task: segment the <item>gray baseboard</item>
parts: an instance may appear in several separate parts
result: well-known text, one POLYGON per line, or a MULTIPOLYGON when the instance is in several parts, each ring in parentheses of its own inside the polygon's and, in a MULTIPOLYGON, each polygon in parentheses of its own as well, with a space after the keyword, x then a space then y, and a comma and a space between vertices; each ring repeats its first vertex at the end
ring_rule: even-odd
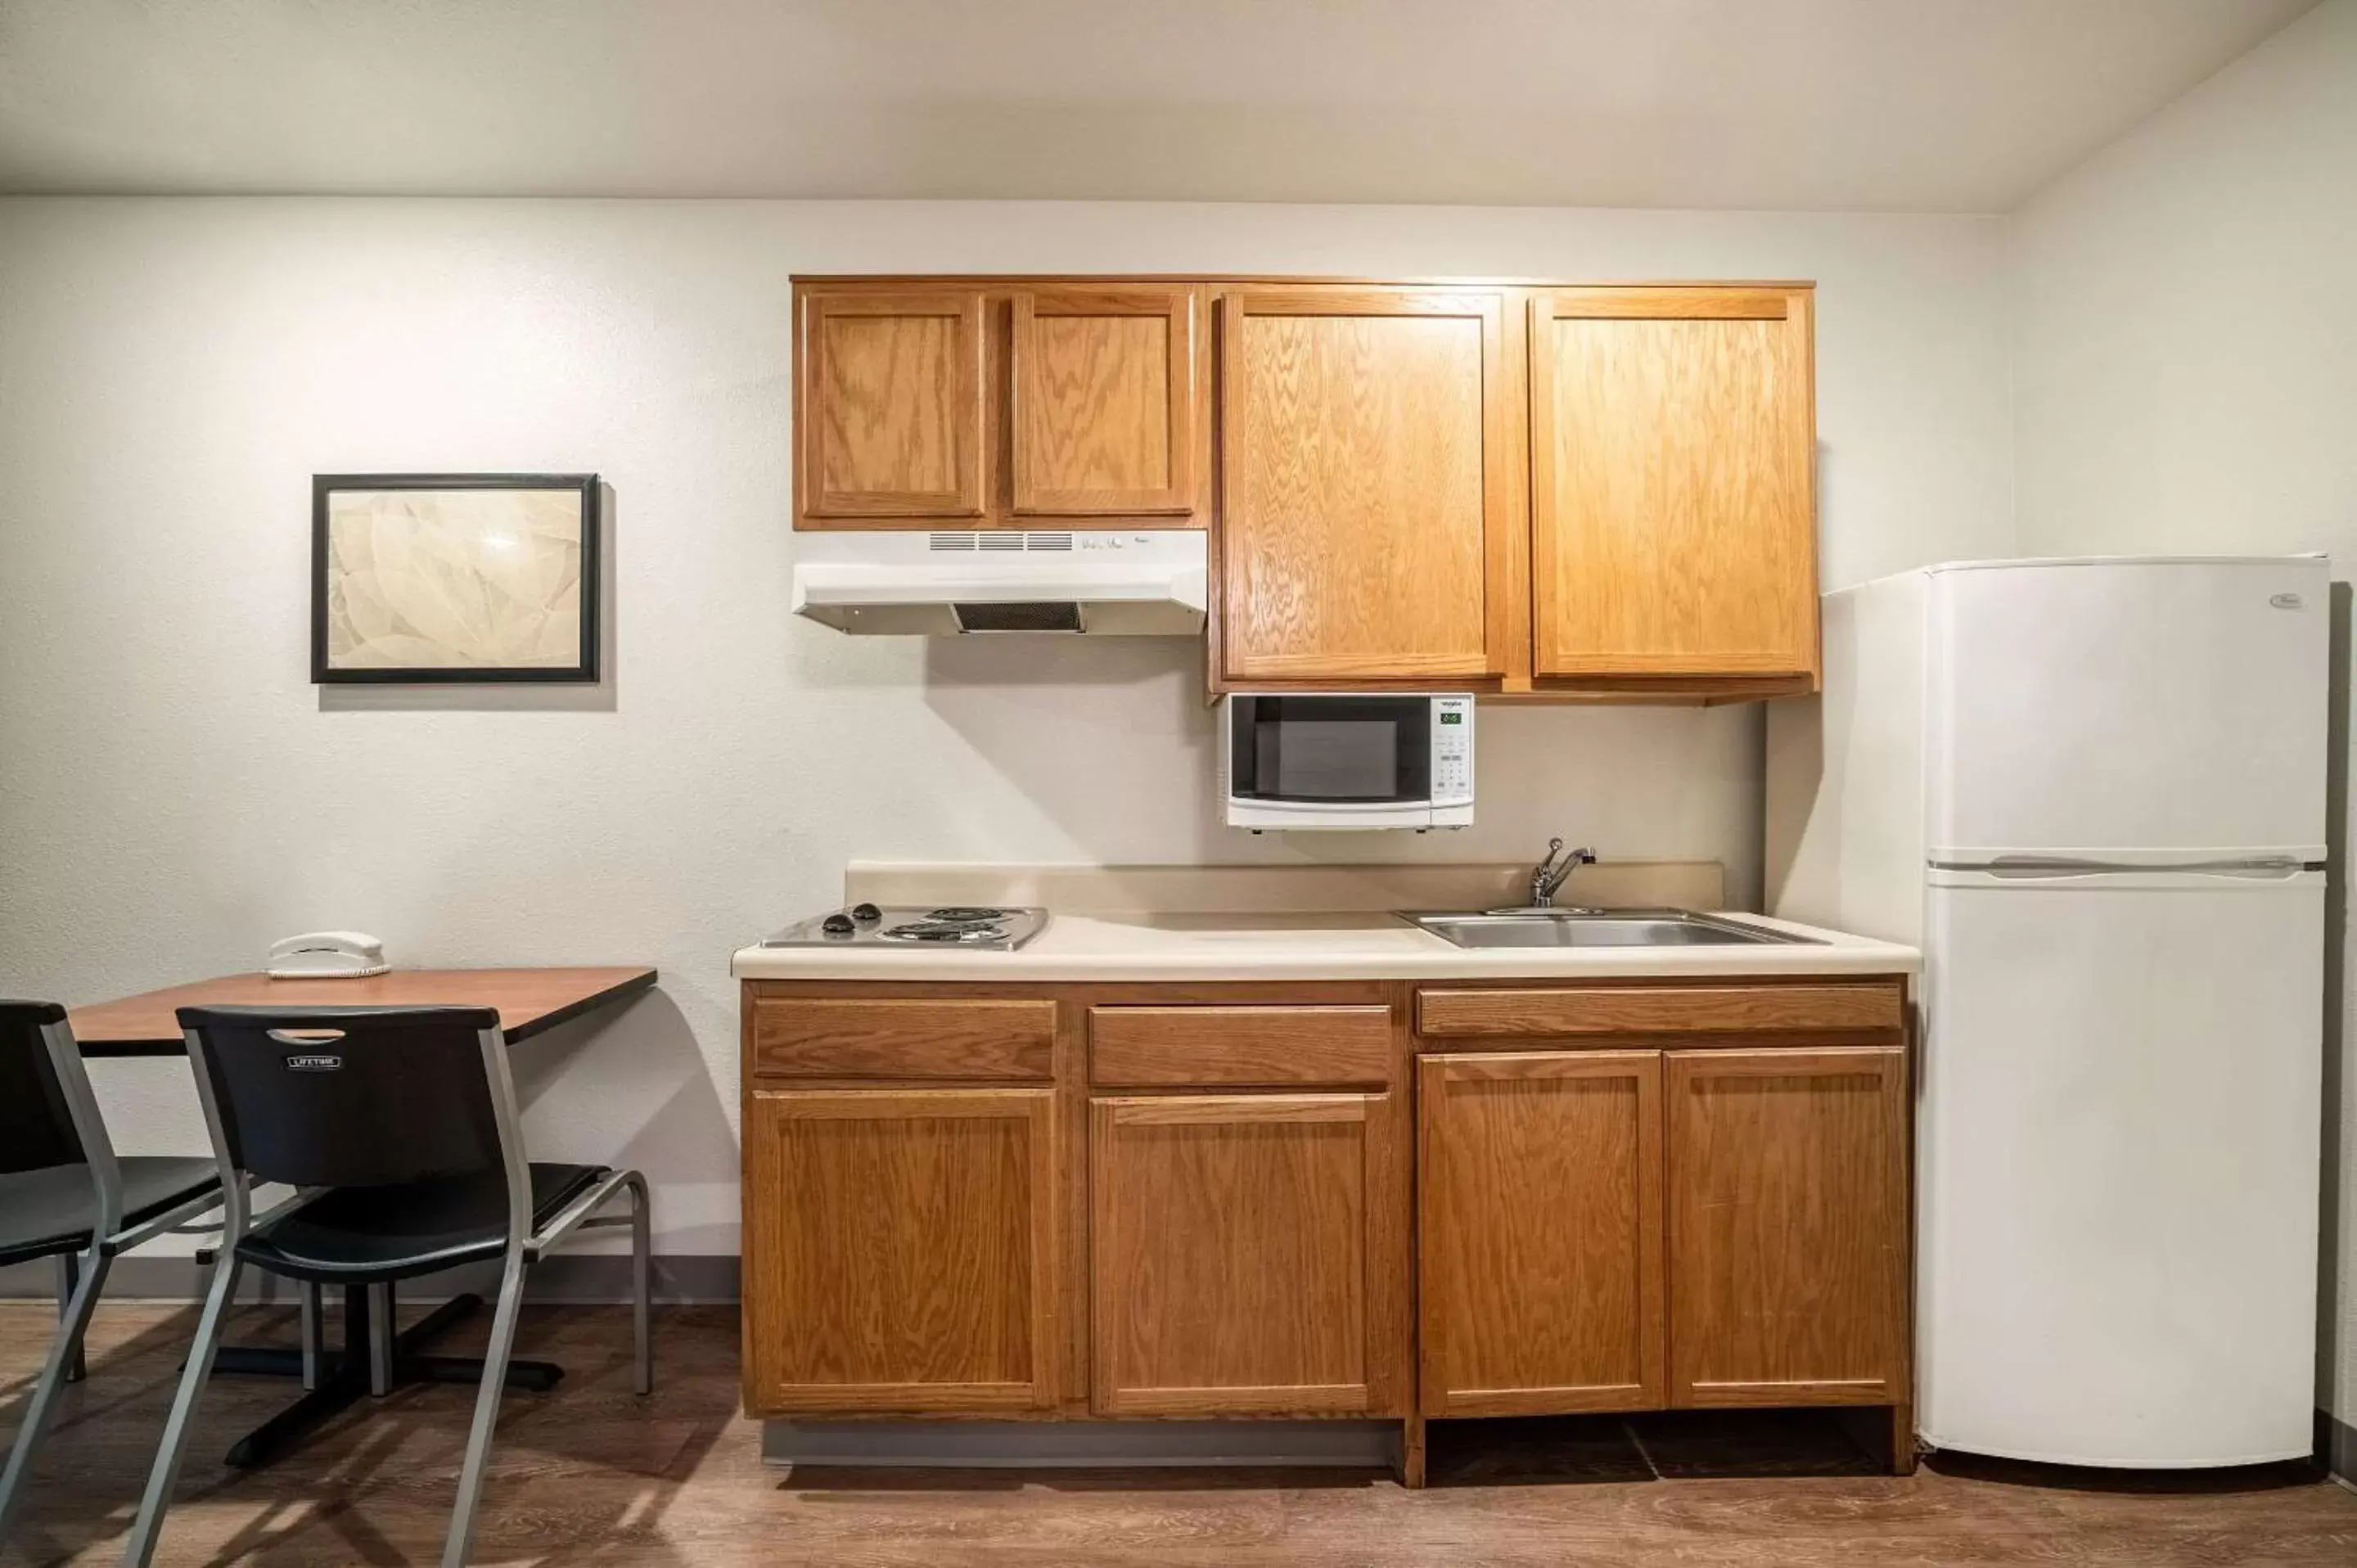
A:
POLYGON ((1080 1468, 1158 1466, 1314 1466, 1332 1468, 1390 1467, 1398 1462, 1403 1426, 1397 1421, 769 1421, 763 1423, 762 1456, 767 1464, 958 1468, 1080 1468))
MULTIPOLYGON (((630 1296, 630 1258, 625 1254, 574 1253, 551 1256, 526 1273, 526 1300, 545 1303, 603 1304, 627 1302, 630 1296)), ((658 1254, 651 1261, 653 1298, 666 1304, 733 1304, 740 1298, 740 1260, 736 1254, 658 1254)), ((194 1301, 204 1288, 203 1273, 190 1257, 131 1255, 117 1259, 109 1273, 105 1295, 113 1300, 194 1301)), ((498 1288, 498 1265, 483 1263, 405 1283, 404 1294, 420 1300, 471 1290, 487 1295, 498 1288)), ((0 1298, 49 1298, 56 1285, 52 1261, 0 1267, 0 1298)), ((249 1268, 239 1283, 241 1300, 292 1304, 297 1297, 291 1283, 249 1268)))
POLYGON ((2316 1458, 2335 1478, 2357 1491, 2357 1427, 2319 1408, 2316 1412, 2316 1458))

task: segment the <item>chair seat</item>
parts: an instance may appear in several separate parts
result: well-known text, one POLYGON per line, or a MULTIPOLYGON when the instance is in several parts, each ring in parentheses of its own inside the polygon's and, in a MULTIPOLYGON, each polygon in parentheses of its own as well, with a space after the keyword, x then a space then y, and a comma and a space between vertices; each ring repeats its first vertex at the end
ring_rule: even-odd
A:
MULTIPOLYGON (((89 1249, 97 1199, 89 1166, 74 1164, 0 1176, 0 1265, 89 1249)), ((219 1186, 219 1166, 209 1157, 133 1156, 120 1159, 126 1229, 147 1221, 219 1186)))
MULTIPOLYGON (((413 1183, 334 1188, 249 1234, 237 1247, 240 1258, 275 1273, 296 1279, 350 1282, 394 1280, 501 1256, 507 1243, 507 1196, 503 1176, 490 1172, 413 1183)), ((531 1163, 533 1231, 610 1173, 608 1166, 531 1163)))

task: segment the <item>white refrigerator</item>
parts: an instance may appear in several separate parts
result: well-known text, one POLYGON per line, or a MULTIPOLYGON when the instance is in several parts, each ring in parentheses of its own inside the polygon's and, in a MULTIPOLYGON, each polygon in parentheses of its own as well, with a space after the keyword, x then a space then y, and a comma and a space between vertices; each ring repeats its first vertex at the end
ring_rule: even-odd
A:
POLYGON ((2213 1466, 2303 1456, 2311 1453, 2317 1327, 2329 621, 2328 563, 2301 558, 1993 561, 1911 571, 1825 596, 1823 697, 1771 704, 1768 732, 1768 891, 1774 914, 1921 946, 1925 954, 1917 1101, 1917 1426, 1932 1446, 2030 1460, 2115 1466, 2213 1466))

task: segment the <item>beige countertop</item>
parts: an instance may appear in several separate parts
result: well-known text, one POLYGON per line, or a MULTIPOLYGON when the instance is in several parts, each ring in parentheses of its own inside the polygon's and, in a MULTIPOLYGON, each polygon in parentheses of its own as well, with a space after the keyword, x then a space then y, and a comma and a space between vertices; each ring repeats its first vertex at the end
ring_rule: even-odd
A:
POLYGON ((1915 973, 1921 964, 1918 950, 1745 913, 1724 918, 1809 939, 1807 942, 1684 948, 1462 949, 1383 912, 1151 914, 1103 912, 1052 916, 1044 931, 1014 952, 970 952, 862 947, 855 950, 745 948, 734 955, 731 972, 739 979, 1066 982, 1402 980, 1915 973))

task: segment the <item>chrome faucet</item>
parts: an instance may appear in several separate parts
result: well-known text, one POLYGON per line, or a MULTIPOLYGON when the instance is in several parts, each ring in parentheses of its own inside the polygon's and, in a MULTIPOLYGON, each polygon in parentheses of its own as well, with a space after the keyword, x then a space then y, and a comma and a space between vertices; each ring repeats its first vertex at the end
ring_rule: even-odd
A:
POLYGON ((1595 864, 1597 857, 1592 848, 1581 847, 1566 851, 1564 839, 1551 838, 1547 855, 1533 869, 1530 878, 1530 908, 1552 908, 1555 895, 1573 870, 1582 864, 1595 864))

